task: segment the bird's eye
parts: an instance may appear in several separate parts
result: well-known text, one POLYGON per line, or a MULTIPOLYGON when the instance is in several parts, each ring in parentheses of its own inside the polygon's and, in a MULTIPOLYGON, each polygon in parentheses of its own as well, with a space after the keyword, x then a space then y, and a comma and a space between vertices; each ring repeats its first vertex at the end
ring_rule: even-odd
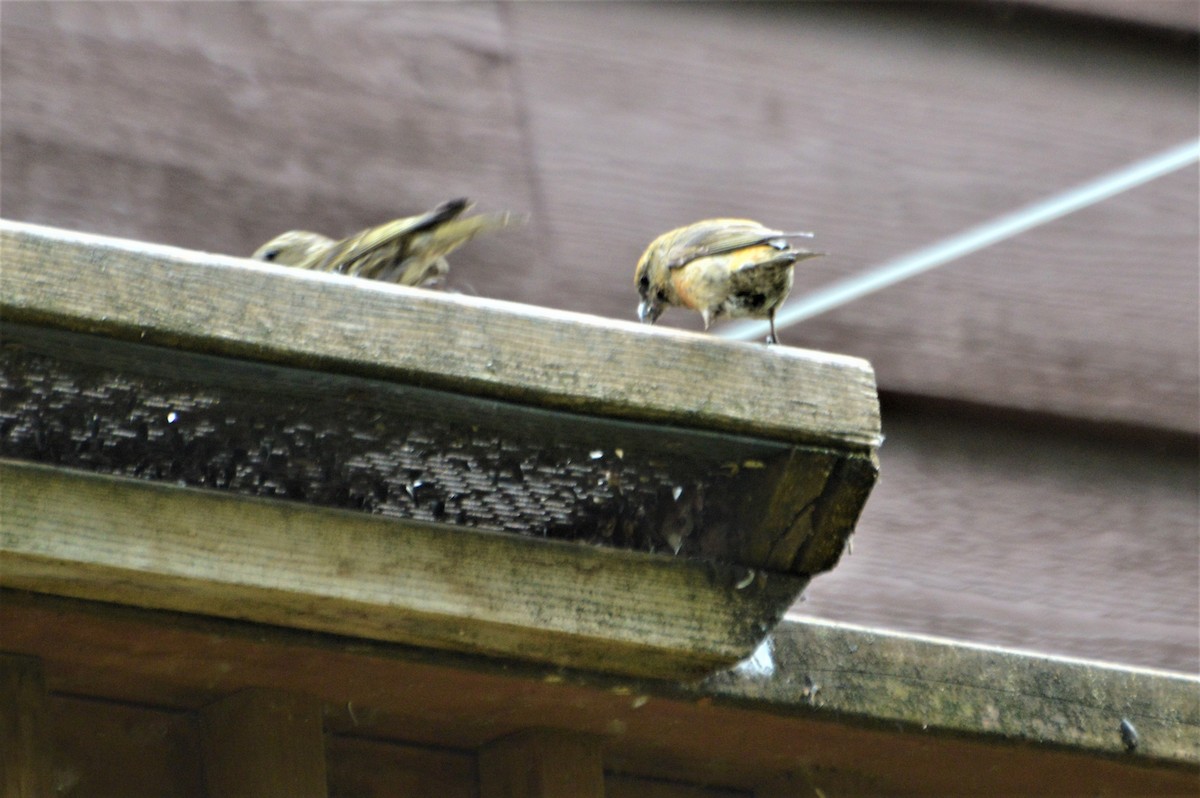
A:
POLYGON ((667 298, 665 291, 661 290, 656 292, 656 299, 661 302, 666 302, 667 298))
POLYGON ((261 260, 268 262, 273 262, 282 251, 279 247, 265 252, 261 255, 261 260))
POLYGON ((642 292, 646 292, 649 288, 650 282, 648 275, 643 274, 639 281, 639 287, 642 292))

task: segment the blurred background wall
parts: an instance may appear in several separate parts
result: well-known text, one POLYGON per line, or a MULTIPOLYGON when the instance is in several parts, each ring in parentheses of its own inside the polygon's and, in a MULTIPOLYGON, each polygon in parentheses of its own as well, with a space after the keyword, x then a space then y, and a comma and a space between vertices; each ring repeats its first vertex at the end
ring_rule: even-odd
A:
MULTIPOLYGON (((932 3, 625 4, 609 3, 8 3, 0 17, 0 214, 9 218, 230 254, 246 254, 285 228, 307 228, 338 236, 460 196, 532 216, 526 227, 479 239, 454 256, 451 289, 633 320, 632 264, 651 238, 671 227, 713 215, 745 215, 775 226, 816 230, 825 257, 798 273, 797 296, 1200 135, 1197 81, 1200 8, 1191 0, 978 1, 932 3)), ((1200 534, 1197 524, 1200 411, 1198 174, 1193 166, 781 332, 786 343, 867 357, 878 371, 884 406, 883 478, 862 519, 852 556, 812 585, 796 613, 1077 656, 1196 671, 1200 645, 1200 534)), ((659 322, 695 329, 697 320, 677 311, 659 322)))

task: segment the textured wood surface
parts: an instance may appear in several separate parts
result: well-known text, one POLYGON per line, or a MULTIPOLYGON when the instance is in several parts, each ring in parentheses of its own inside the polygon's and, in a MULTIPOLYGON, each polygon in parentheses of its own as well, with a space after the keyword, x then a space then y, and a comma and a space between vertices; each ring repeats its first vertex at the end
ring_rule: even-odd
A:
POLYGON ((0 585, 96 600, 242 619, 363 637, 661 678, 695 678, 747 656, 802 589, 805 579, 775 573, 742 585, 727 569, 709 563, 454 528, 437 524, 376 518, 366 515, 0 461, 5 489, 1 496, 0 585))
MULTIPOLYGON (((1197 136, 1194 36, 1095 25, 1015 4, 708 4, 700 6, 553 4, 229 5, 21 3, 9 10, 3 22, 4 213, 11 218, 242 255, 283 230, 300 226, 340 236, 461 194, 477 198, 483 208, 533 213, 530 226, 478 240, 454 257, 454 286, 488 296, 633 320, 632 266, 645 243, 662 231, 704 216, 745 214, 770 224, 815 229, 828 256, 799 272, 796 291, 813 289, 1197 136)), ((1197 176, 1189 169, 783 333, 785 342, 865 356, 877 364, 885 389, 1058 414, 1198 432, 1197 176)), ((696 325, 676 312, 661 323, 696 325)))
POLYGON ((125 796, 130 795, 178 798, 210 798, 214 793, 207 792, 202 759, 201 728, 198 712, 152 706, 144 703, 125 703, 75 695, 52 694, 47 699, 53 742, 53 778, 59 795, 125 796))
POLYGON ((54 466, 407 519, 734 564, 809 577, 836 566, 878 472, 873 455, 651 424, 613 420, 351 376, 204 355, 31 326, 2 323, 0 335, 0 457, 54 466))
POLYGON ((5 798, 40 798, 51 793, 50 763, 51 743, 43 669, 39 659, 0 653, 0 787, 5 798))
POLYGON ((327 791, 325 747, 321 703, 315 699, 272 689, 254 688, 233 694, 203 708, 200 712, 201 739, 206 787, 210 795, 252 798, 269 798, 273 796, 294 796, 298 798, 325 798, 327 791))
POLYGON ((606 795, 602 747, 603 737, 568 733, 556 730, 533 729, 500 738, 483 747, 479 752, 480 798, 602 798, 606 795))
POLYGON ((105 333, 144 342, 392 378, 404 382, 570 410, 743 433, 784 440, 871 449, 880 443, 878 404, 870 365, 859 359, 790 348, 740 344, 571 313, 417 289, 7 222, 0 225, 5 260, 3 310, 6 319, 105 333), (204 301, 179 301, 193 294, 204 301))
POLYGON ((450 750, 418 746, 407 746, 381 741, 330 734, 326 741, 326 756, 328 761, 330 798, 406 798, 410 796, 440 796, 446 798, 479 798, 477 758, 473 751, 450 750))
POLYGON ((317 697, 324 703, 327 733, 468 752, 523 729, 540 726, 603 736, 607 770, 638 777, 748 790, 799 769, 829 795, 855 790, 872 794, 1142 794, 1192 794, 1200 762, 1200 712, 1196 677, 1062 660, 828 625, 783 624, 774 637, 773 649, 729 674, 693 686, 591 676, 555 668, 521 668, 493 660, 469 659, 289 630, 4 592, 0 632, 9 648, 44 657, 49 690, 103 696, 129 704, 195 709, 249 685, 268 684, 317 697), (1126 753, 1118 728, 1125 718, 1141 733, 1138 749, 1126 753))

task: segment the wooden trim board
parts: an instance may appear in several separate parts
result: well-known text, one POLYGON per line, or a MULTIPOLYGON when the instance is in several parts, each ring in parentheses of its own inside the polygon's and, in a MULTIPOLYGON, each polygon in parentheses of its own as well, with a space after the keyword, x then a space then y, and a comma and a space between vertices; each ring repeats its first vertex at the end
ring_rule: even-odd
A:
POLYGON ((1200 683, 1195 676, 1071 660, 826 623, 784 621, 772 635, 771 655, 699 683, 683 685, 517 663, 226 620, 131 608, 15 591, 0 591, 0 638, 8 650, 42 658, 50 693, 191 712, 249 687, 268 685, 321 700, 327 734, 337 739, 398 743, 471 753, 528 728, 547 728, 602 737, 607 772, 752 790, 767 782, 811 784, 830 794, 1192 794, 1200 769, 1200 683), (1138 728, 1139 745, 1128 752, 1118 731, 1122 717, 1138 728))
POLYGON ((769 347, 514 303, 409 288, 149 244, 0 220, 5 280, 0 312, 9 321, 46 325, 193 350, 389 378, 414 384, 586 413, 761 436, 769 439, 869 450, 879 446, 881 433, 874 373, 861 359, 786 347, 769 347))
POLYGON ((158 609, 167 609, 611 672, 677 679, 694 678, 744 658, 779 620, 807 580, 779 574, 762 574, 747 586, 716 564, 394 519, 0 460, 0 586, 158 609))

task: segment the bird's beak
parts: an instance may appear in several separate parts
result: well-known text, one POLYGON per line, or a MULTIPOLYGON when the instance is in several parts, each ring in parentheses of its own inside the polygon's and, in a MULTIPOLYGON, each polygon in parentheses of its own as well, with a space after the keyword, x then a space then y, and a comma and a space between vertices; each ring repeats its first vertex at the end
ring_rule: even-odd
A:
POLYGON ((638 317, 641 322, 647 324, 653 324, 661 314, 662 308, 653 304, 648 300, 644 300, 638 304, 638 317))

